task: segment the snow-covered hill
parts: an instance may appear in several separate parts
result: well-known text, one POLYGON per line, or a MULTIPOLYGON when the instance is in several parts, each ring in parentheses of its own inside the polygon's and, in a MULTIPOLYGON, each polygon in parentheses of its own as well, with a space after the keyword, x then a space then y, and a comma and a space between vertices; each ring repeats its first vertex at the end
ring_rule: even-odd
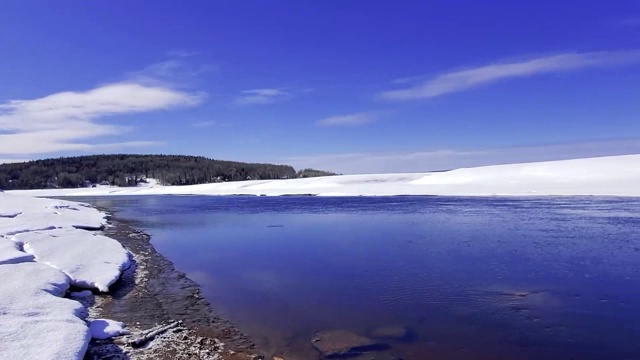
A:
POLYGON ((14 191, 12 193, 39 196, 153 195, 165 194, 188 195, 281 195, 310 194, 324 196, 374 196, 397 195, 451 195, 470 196, 513 195, 517 196, 530 195, 587 195, 640 196, 640 154, 631 155, 531 163, 490 166, 459 169, 451 171, 434 173, 351 175, 302 179, 234 182, 183 186, 166 186, 156 185, 132 188, 116 188, 112 187, 73 189, 14 191))

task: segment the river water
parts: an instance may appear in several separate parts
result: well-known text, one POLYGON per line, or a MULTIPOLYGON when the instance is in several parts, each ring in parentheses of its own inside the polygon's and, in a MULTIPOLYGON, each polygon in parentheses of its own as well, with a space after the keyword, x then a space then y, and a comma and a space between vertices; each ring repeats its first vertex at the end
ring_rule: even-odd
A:
POLYGON ((137 226, 152 235, 153 245, 198 283, 218 314, 234 322, 263 348, 288 359, 319 359, 318 352, 310 345, 315 332, 343 328, 367 337, 379 326, 398 325, 409 330, 403 339, 383 341, 390 348, 385 352, 407 360, 438 359, 640 359, 640 199, 583 197, 561 198, 358 197, 354 198, 278 197, 132 196, 73 199, 112 209, 117 216, 134 220, 137 226))

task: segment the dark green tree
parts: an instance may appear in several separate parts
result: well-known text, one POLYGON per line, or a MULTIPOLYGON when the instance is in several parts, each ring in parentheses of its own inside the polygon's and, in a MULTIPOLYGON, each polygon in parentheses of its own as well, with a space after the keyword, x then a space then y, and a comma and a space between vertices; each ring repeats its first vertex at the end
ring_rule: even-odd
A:
POLYGON ((187 185, 226 181, 233 181, 273 179, 335 175, 328 172, 306 169, 298 173, 290 166, 282 165, 237 162, 211 159, 197 156, 163 155, 144 155, 117 154, 113 155, 95 155, 39 160, 21 163, 0 164, 0 189, 34 189, 52 187, 74 188, 104 182, 117 186, 134 186, 146 178, 153 178, 166 185, 187 185))

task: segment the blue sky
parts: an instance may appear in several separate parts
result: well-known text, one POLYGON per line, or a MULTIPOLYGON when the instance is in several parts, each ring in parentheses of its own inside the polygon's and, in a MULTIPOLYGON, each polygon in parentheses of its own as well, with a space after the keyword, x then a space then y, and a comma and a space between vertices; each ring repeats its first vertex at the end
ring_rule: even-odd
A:
POLYGON ((308 166, 348 173, 420 171, 512 162, 544 160, 640 152, 640 4, 636 1, 377 1, 111 1, 107 2, 25 0, 0 2, 0 162, 89 153, 157 153, 190 154, 233 160, 288 163, 300 168, 308 166))

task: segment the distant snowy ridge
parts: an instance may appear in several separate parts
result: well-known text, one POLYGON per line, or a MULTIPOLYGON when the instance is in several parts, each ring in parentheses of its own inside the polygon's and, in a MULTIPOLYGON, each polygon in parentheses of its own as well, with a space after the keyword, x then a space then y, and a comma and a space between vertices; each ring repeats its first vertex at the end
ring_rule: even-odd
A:
POLYGON ((182 186, 156 186, 125 188, 93 188, 15 191, 11 193, 38 196, 98 196, 121 195, 160 195, 164 194, 185 195, 266 195, 271 196, 286 195, 351 196, 426 195, 476 196, 515 196, 576 195, 629 196, 640 196, 640 154, 631 155, 491 166, 459 169, 445 172, 427 173, 348 175, 301 179, 245 181, 182 186))
POLYGON ((105 223, 104 214, 86 205, 59 200, 43 199, 0 193, 0 295, 0 359, 83 359, 92 333, 85 320, 87 312, 80 302, 64 297, 70 285, 102 291, 106 291, 129 265, 129 253, 117 241, 82 229, 101 229, 105 223))

